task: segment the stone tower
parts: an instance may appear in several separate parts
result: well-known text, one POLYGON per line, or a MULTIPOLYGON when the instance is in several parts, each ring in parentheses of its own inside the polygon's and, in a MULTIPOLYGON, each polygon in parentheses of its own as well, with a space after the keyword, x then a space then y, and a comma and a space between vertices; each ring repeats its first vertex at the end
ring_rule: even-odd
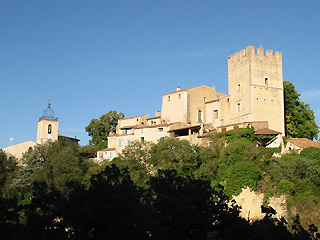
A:
POLYGON ((51 105, 49 102, 47 109, 44 110, 44 114, 43 116, 39 118, 38 124, 37 135, 37 142, 38 144, 42 144, 49 140, 53 141, 58 140, 58 118, 54 117, 54 112, 51 107, 51 105))
POLYGON ((283 86, 282 59, 282 53, 276 51, 274 55, 272 50, 266 50, 266 55, 263 48, 258 48, 256 53, 254 46, 248 46, 245 50, 241 50, 233 55, 228 57, 228 83, 230 100, 231 124, 243 122, 268 121, 268 127, 273 130, 278 131, 284 134, 284 109, 283 86))

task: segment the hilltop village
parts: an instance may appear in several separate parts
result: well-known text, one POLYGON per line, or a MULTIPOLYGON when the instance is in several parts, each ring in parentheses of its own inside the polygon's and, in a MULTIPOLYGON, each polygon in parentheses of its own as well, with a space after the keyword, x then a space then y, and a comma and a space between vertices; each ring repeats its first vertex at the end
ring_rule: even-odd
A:
MULTIPOLYGON (((108 138, 108 148, 99 151, 97 155, 98 161, 105 159, 112 159, 123 151, 122 150, 134 140, 155 142, 162 137, 175 137, 181 139, 185 139, 194 144, 201 144, 206 146, 210 144, 209 140, 202 137, 208 133, 223 132, 233 129, 244 128, 252 125, 258 134, 265 134, 277 136, 285 134, 284 125, 284 98, 283 83, 282 60, 282 53, 269 50, 248 46, 248 47, 228 57, 228 94, 222 93, 217 91, 214 86, 207 86, 201 85, 186 89, 182 89, 178 86, 175 91, 168 93, 162 95, 162 106, 161 111, 156 111, 155 117, 149 117, 149 114, 120 119, 118 123, 115 134, 110 134, 108 138)), ((280 142, 278 142, 272 147, 279 146, 280 142)))
MULTIPOLYGON (((115 133, 111 132, 108 137, 108 148, 98 150, 95 161, 100 162, 104 160, 110 160, 122 153, 122 151, 134 141, 156 143, 161 137, 172 137, 187 140, 191 143, 210 147, 212 141, 204 136, 210 133, 216 133, 248 127, 254 127, 256 135, 265 135, 269 136, 268 140, 258 144, 268 147, 283 147, 282 153, 292 150, 300 151, 309 146, 320 147, 319 142, 314 142, 306 138, 298 139, 289 139, 285 147, 282 138, 285 134, 284 94, 282 64, 282 53, 265 50, 261 47, 256 49, 251 45, 228 57, 228 94, 218 92, 214 86, 201 85, 185 89, 178 86, 175 91, 162 95, 162 106, 161 111, 156 111, 152 118, 148 114, 119 119, 115 133)), ((78 143, 79 139, 59 134, 59 123, 49 102, 48 108, 44 110, 44 115, 38 119, 37 141, 28 141, 1 149, 6 153, 20 159, 25 151, 32 149, 37 144, 42 144, 49 140, 54 141, 60 139, 64 139, 74 144, 78 143)))

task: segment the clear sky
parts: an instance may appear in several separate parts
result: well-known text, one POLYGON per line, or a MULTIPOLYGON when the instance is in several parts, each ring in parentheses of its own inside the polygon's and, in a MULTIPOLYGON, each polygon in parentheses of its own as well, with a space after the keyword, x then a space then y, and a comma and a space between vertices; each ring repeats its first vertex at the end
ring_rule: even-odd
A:
POLYGON ((148 113, 152 117, 157 109, 161 109, 161 95, 175 90, 178 85, 184 88, 200 85, 215 85, 218 91, 227 93, 227 57, 249 45, 259 47, 261 43, 264 48, 283 52, 283 80, 289 80, 295 85, 303 101, 310 104, 316 115, 318 124, 320 119, 320 1, 272 0, 261 1, 195 0, 97 0, 93 1, 71 0, 1 0, 0 5, 0 139, 0 148, 8 146, 10 137, 14 138, 14 144, 29 140, 36 140, 37 121, 47 106, 49 98, 59 122, 60 134, 79 137, 81 145, 87 145, 89 138, 84 129, 93 118, 97 118, 111 110, 122 112, 128 117, 148 113))

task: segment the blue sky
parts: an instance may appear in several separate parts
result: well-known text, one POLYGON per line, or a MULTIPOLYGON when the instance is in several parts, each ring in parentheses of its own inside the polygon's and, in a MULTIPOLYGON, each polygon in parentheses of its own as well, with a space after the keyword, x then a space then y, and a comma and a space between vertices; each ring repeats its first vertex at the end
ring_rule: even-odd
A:
POLYGON ((10 137, 14 138, 14 144, 29 140, 36 140, 37 121, 47 106, 49 98, 59 122, 60 134, 79 137, 81 146, 87 144, 89 138, 84 129, 92 118, 97 118, 110 110, 122 111, 127 117, 148 113, 154 117, 154 111, 161 108, 161 95, 175 90, 178 85, 184 88, 200 85, 215 85, 218 91, 227 93, 227 57, 249 45, 257 47, 261 44, 264 48, 282 52, 284 80, 289 80, 295 85, 303 101, 310 104, 316 115, 320 125, 320 57, 320 1, 316 0, 297 1, 293 0, 281 1, 269 0, 265 1, 161 0, 102 0, 89 1, 75 0, 30 0, 26 1, 16 0, 4 1, 0 2, 0 79, 1 83, 0 96, 0 148, 8 146, 10 137))

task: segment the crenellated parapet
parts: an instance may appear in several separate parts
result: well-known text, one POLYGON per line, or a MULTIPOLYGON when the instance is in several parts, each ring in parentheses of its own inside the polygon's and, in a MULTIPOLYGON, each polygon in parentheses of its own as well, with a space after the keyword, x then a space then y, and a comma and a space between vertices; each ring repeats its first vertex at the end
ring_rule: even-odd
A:
POLYGON ((232 64, 232 63, 243 62, 247 61, 249 59, 265 60, 277 61, 282 62, 282 53, 277 51, 273 55, 273 50, 266 50, 266 53, 262 47, 255 49, 255 47, 253 46, 249 46, 245 48, 247 49, 243 49, 228 57, 228 62, 232 64))

